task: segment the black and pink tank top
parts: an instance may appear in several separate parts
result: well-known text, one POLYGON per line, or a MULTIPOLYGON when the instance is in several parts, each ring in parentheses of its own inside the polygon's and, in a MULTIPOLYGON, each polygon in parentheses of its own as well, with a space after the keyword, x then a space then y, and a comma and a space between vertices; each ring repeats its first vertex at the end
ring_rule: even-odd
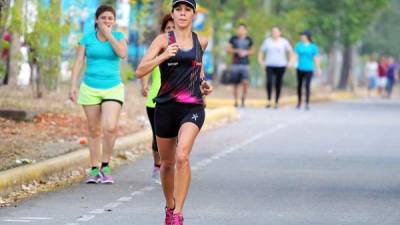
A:
MULTIPOLYGON (((201 82, 200 73, 201 75, 203 51, 200 43, 198 39, 197 34, 193 32, 192 34, 193 42, 193 48, 189 50, 185 50, 179 49, 175 57, 172 57, 160 64, 161 80, 161 87, 155 100, 157 103, 176 102, 190 104, 204 104, 200 88, 201 82)), ((176 43, 176 40, 174 32, 168 32, 168 45, 176 43)))

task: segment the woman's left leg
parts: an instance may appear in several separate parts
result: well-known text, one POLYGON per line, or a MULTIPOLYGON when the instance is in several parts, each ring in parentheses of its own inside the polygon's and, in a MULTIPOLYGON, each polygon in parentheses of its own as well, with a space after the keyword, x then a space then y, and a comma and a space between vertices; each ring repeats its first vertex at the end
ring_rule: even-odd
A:
POLYGON ((306 75, 306 107, 307 111, 309 109, 309 105, 311 93, 311 84, 313 76, 313 72, 307 72, 306 75))
POLYGON ((113 183, 113 180, 110 174, 111 172, 108 164, 110 162, 114 147, 118 132, 118 123, 121 110, 122 106, 121 103, 114 101, 107 101, 102 103, 101 107, 102 113, 102 126, 103 130, 102 161, 102 166, 101 171, 103 176, 102 183, 113 183))

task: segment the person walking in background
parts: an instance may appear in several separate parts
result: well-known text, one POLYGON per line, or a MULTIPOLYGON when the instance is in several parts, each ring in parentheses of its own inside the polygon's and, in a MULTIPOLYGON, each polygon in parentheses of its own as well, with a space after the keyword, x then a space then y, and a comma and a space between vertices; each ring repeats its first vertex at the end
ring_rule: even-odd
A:
POLYGON ((391 98, 393 87, 396 81, 396 77, 398 76, 397 72, 398 70, 397 66, 393 57, 389 57, 388 60, 387 78, 386 91, 388 99, 389 98, 391 98))
POLYGON ((117 135, 117 126, 121 110, 124 100, 124 86, 121 81, 120 68, 120 59, 127 57, 127 43, 122 32, 113 32, 112 29, 115 23, 116 15, 114 8, 106 5, 102 5, 97 8, 95 15, 95 32, 85 34, 79 43, 77 54, 72 71, 72 79, 70 93, 70 98, 72 101, 82 105, 88 121, 90 157, 91 165, 92 166, 87 183, 104 183, 109 184, 114 183, 109 164, 117 135), (78 93, 77 89, 78 77, 85 61, 86 61, 86 71, 78 93), (98 167, 101 159, 101 167, 98 167))
POLYGON ((370 55, 369 59, 365 66, 365 75, 367 79, 368 83, 368 97, 371 97, 371 93, 376 87, 376 85, 378 77, 378 64, 374 55, 370 55))
POLYGON ((293 50, 288 40, 282 37, 281 36, 281 30, 277 27, 272 27, 272 36, 265 39, 259 51, 258 56, 258 61, 261 66, 265 68, 266 74, 266 83, 267 99, 267 103, 266 107, 269 108, 271 107, 271 103, 273 82, 275 82, 275 103, 274 107, 278 109, 280 95, 281 95, 282 84, 285 71, 288 64, 288 54, 292 60, 293 56, 293 50))
POLYGON ((237 35, 230 38, 229 43, 227 48, 227 52, 233 55, 233 59, 231 67, 231 76, 234 86, 233 93, 234 91, 235 107, 239 106, 238 105, 238 93, 239 85, 243 86, 242 87, 241 106, 245 108, 245 102, 248 90, 249 82, 249 56, 254 54, 253 39, 247 35, 248 33, 247 26, 241 23, 237 29, 237 35))
POLYGON ((158 150, 161 158, 161 180, 166 204, 165 225, 182 225, 184 220, 183 215, 184 204, 188 193, 191 180, 190 156, 193 145, 201 129, 205 119, 205 112, 203 95, 207 95, 212 91, 212 87, 204 80, 203 54, 208 44, 208 39, 197 36, 192 30, 192 25, 196 10, 196 0, 172 0, 172 15, 174 22, 175 30, 166 34, 161 34, 154 40, 143 58, 136 71, 136 75, 140 78, 146 75, 156 67, 160 66, 161 78, 161 86, 156 98, 155 123, 158 150))
MULTIPOLYGON (((153 183, 161 184, 160 176, 160 172, 161 162, 156 141, 154 117, 156 104, 154 99, 156 97, 161 85, 161 77, 159 67, 156 67, 153 71, 151 77, 151 85, 149 90, 149 76, 146 76, 141 79, 142 89, 142 95, 147 98, 146 109, 149 121, 151 126, 153 137, 152 142, 152 146, 154 165, 152 177, 153 183)), ((163 18, 161 26, 161 33, 167 33, 174 30, 174 22, 172 18, 171 14, 166 14, 163 18)))
POLYGON ((386 88, 387 80, 387 76, 388 64, 387 59, 385 56, 381 56, 378 67, 378 79, 377 83, 378 89, 378 94, 380 97, 384 97, 384 92, 386 88))
POLYGON ((301 35, 301 41, 296 44, 295 51, 297 58, 298 62, 297 71, 297 88, 298 100, 297 109, 301 109, 302 99, 302 94, 303 84, 305 83, 306 98, 306 102, 305 109, 309 111, 309 106, 311 91, 311 83, 314 73, 315 73, 318 78, 321 74, 320 61, 318 54, 318 47, 312 40, 312 32, 306 29, 301 35))

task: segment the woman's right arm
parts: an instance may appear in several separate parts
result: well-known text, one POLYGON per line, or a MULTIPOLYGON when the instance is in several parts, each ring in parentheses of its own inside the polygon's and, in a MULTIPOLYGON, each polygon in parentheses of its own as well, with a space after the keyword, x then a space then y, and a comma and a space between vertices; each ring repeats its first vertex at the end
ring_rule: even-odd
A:
POLYGON ((143 97, 147 97, 148 96, 149 86, 149 76, 145 76, 140 79, 141 81, 141 93, 143 97))
POLYGON ((258 53, 258 63, 262 66, 264 66, 265 55, 261 48, 260 49, 258 53))
POLYGON ((85 48, 83 45, 79 45, 78 48, 76 56, 75 62, 72 69, 71 81, 70 96, 69 96, 72 101, 75 102, 77 101, 77 89, 78 79, 79 75, 84 63, 85 59, 85 48))
POLYGON ((168 46, 168 42, 165 34, 161 34, 154 40, 143 58, 140 63, 136 71, 135 72, 136 76, 140 79, 145 76, 151 73, 152 70, 171 57, 175 56, 178 50, 178 44, 176 43, 172 44, 168 46), (165 50, 163 53, 159 55, 159 54, 164 48, 165 50))

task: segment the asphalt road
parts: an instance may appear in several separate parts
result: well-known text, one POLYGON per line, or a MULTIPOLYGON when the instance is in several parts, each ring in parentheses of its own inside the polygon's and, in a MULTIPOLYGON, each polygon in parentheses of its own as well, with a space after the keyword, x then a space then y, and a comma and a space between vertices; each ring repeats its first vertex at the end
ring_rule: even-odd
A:
MULTIPOLYGON (((184 212, 186 225, 348 225, 400 225, 400 100, 358 100, 354 101, 312 105, 311 111, 297 110, 288 107, 277 110, 269 109, 240 109, 241 119, 222 128, 202 133, 194 148, 192 157, 193 181, 184 212)), ((152 165, 150 154, 142 159, 115 171, 116 184, 111 186, 79 184, 57 192, 44 194, 9 208, 0 209, 0 224, 69 225, 159 225, 163 224, 164 204, 160 187, 150 183, 152 165)))

